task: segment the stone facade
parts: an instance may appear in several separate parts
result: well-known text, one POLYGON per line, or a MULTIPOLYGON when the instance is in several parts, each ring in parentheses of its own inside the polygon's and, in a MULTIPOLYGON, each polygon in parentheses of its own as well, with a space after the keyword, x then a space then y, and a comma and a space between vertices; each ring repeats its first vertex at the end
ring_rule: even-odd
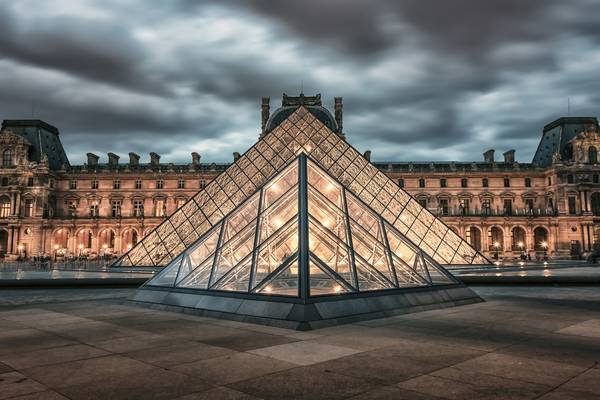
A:
MULTIPOLYGON (((182 164, 162 163, 158 154, 150 153, 150 163, 141 163, 138 155, 130 152, 128 162, 120 162, 118 155, 109 152, 106 163, 99 163, 99 157, 89 152, 86 165, 71 166, 61 146, 58 129, 38 120, 4 120, 0 137, 0 250, 8 258, 46 255, 57 257, 86 255, 90 257, 122 254, 229 165, 202 163, 199 154, 192 153, 191 162, 182 164)), ((600 147, 600 135, 596 118, 562 118, 546 126, 533 163, 518 163, 514 150, 505 152, 503 161, 495 161, 493 149, 484 153, 484 162, 374 162, 378 167, 430 210, 442 216, 445 223, 489 257, 518 257, 523 251, 539 258, 545 254, 553 258, 577 257, 592 250, 600 240, 600 168, 597 151, 600 147)), ((335 122, 341 136, 342 116, 341 98, 336 98, 335 122)), ((263 134, 269 118, 269 99, 262 99, 263 134)))

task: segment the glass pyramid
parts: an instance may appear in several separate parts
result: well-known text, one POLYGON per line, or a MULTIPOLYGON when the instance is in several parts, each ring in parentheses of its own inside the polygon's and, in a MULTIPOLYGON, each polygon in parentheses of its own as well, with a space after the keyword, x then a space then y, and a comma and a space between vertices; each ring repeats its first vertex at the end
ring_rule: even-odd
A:
MULTIPOLYGON (((432 259, 441 264, 489 264, 488 260, 398 186, 337 134, 328 128, 305 108, 301 106, 284 121, 260 140, 224 172, 212 181, 116 262, 114 266, 168 266, 191 245, 210 233, 217 235, 222 219, 236 209, 286 165, 292 162, 301 151, 317 162, 326 173, 334 178, 355 195, 358 203, 366 205, 390 227, 406 237, 432 259)), ((336 199, 323 193, 313 196, 328 199, 333 208, 328 217, 335 217, 341 206, 335 203, 336 199)), ((384 271, 384 260, 378 259, 374 268, 389 281, 392 270, 384 271)), ((265 210, 277 195, 273 193, 260 199, 260 208, 265 210)), ((384 230, 372 232, 364 227, 379 243, 384 230)), ((360 246, 369 245, 370 238, 358 239, 360 246)), ((225 225, 225 235, 233 236, 232 230, 225 225)), ((260 238, 270 233, 269 229, 260 231, 260 238)), ((313 216, 314 224, 318 225, 320 216, 313 216)), ((368 257, 365 262, 382 254, 379 248, 376 256, 368 257)), ((353 207, 352 199, 346 207, 353 207)), ((341 223, 332 228, 341 229, 341 223)), ((355 279, 361 278, 357 272, 355 279)), ((251 218, 245 214, 242 218, 251 218)), ((250 232, 243 233, 251 236, 250 232)))
POLYGON ((303 152, 279 173, 269 180, 211 228, 145 285, 150 286, 247 293, 261 295, 301 297, 342 294, 439 285, 453 285, 459 283, 435 261, 395 227, 386 221, 360 199, 303 152))

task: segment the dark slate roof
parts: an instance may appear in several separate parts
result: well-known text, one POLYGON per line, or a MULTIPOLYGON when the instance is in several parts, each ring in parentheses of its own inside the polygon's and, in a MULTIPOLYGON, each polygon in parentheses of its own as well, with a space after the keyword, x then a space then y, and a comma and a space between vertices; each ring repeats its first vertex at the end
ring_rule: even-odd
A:
MULTIPOLYGON (((327 109, 321 106, 304 105, 312 115, 319 120, 326 126, 334 132, 338 132, 338 128, 335 119, 327 109)), ((268 120, 265 129, 265 134, 271 131, 291 115, 299 106, 282 106, 274 111, 268 120)))
POLYGON ((32 120, 4 120, 2 123, 2 129, 8 128, 14 133, 26 139, 31 145, 28 156, 30 161, 40 162, 43 154, 47 155, 50 169, 57 170, 64 166, 68 168, 70 164, 66 154, 59 138, 59 132, 57 128, 43 121, 34 119, 32 120))
POLYGON ((380 170, 385 172, 410 173, 428 173, 443 172, 452 173, 459 172, 472 173, 480 171, 489 172, 499 172, 504 171, 508 172, 523 171, 529 171, 539 169, 536 165, 529 163, 511 163, 497 162, 493 163, 483 162, 461 162, 441 161, 423 162, 425 161, 415 162, 398 162, 392 161, 388 162, 380 161, 376 161, 372 163, 380 170))
POLYGON ((107 163, 101 163, 92 166, 86 165, 81 165, 71 166, 69 172, 73 173, 102 172, 106 171, 121 172, 133 172, 144 173, 161 172, 165 173, 172 172, 184 173, 189 172, 201 172, 210 173, 212 172, 219 173, 223 171, 232 164, 230 163, 217 163, 185 164, 163 163, 156 165, 148 163, 141 163, 138 165, 131 165, 128 163, 120 163, 116 165, 111 165, 107 163))
POLYGON ((533 159, 533 163, 543 167, 551 165, 553 156, 556 152, 560 153, 563 157, 567 156, 565 149, 567 144, 579 133, 591 127, 598 129, 598 120, 594 117, 562 117, 546 125, 543 130, 543 134, 533 159))

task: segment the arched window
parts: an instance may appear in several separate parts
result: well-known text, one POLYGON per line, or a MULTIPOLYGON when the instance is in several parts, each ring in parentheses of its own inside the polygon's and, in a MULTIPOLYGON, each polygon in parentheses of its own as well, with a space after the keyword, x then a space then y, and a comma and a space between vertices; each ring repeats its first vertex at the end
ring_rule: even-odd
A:
POLYGON ((597 150, 594 146, 590 146, 588 150, 588 161, 589 163, 594 164, 598 162, 597 151, 597 150))
POLYGON ((547 250, 548 248, 548 232, 545 228, 541 227, 538 227, 534 229, 534 248, 536 251, 540 251, 547 250))
POLYGON ((504 247, 503 238, 503 231, 498 227, 491 227, 488 233, 488 242, 490 251, 502 251, 504 247))
POLYGON ((5 196, 4 196, 0 198, 0 218, 6 218, 10 216, 11 212, 11 203, 9 198, 5 196))
POLYGON ((3 152, 2 166, 3 165, 4 167, 8 167, 13 165, 13 152, 9 149, 8 149, 3 152))
POLYGON ((525 231, 523 228, 519 227, 514 227, 512 230, 512 246, 511 246, 513 251, 522 251, 526 249, 525 236, 525 231))
POLYGON ((424 188, 425 186, 425 179, 421 178, 419 180, 419 186, 420 188, 424 188))
POLYGON ((478 251, 482 250, 481 249, 481 232, 477 227, 471 226, 467 231, 467 240, 472 247, 478 251))

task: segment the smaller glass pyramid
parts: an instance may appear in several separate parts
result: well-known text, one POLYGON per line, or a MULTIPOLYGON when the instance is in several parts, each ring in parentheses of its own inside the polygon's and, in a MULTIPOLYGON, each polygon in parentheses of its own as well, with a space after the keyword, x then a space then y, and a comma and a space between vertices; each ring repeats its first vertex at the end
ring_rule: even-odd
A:
POLYGON ((271 296, 307 297, 454 284, 459 283, 433 259, 330 175, 317 163, 302 153, 284 169, 218 222, 145 285, 151 286, 232 292, 271 296))

